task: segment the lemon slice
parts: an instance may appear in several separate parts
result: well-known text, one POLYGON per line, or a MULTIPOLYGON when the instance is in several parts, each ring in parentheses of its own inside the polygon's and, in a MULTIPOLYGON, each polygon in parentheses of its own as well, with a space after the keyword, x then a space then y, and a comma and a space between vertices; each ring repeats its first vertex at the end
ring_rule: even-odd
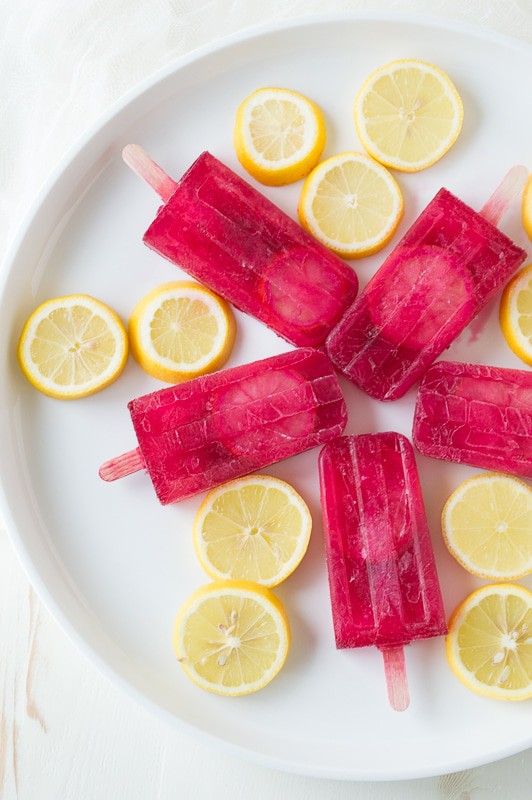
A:
POLYGON ((352 152, 345 152, 331 157, 320 163, 305 180, 298 205, 298 212, 301 223, 313 236, 340 256, 351 258, 366 256, 379 250, 388 242, 395 232, 403 213, 403 198, 398 184, 386 169, 364 154, 352 152))
POLYGON ((532 264, 521 269, 510 281, 506 286, 501 297, 499 317, 502 332, 509 346, 516 355, 527 364, 532 365, 532 264))
POLYGON ((326 137, 325 122, 320 108, 313 102, 297 92, 281 88, 265 87, 255 91, 242 102, 237 111, 233 137, 236 154, 243 167, 256 179, 266 185, 282 185, 294 182, 307 175, 319 160, 325 144, 326 137))
POLYGON ((522 197, 522 222, 529 239, 532 240, 532 174, 531 172, 525 185, 522 197))
POLYGON ((312 518, 306 503, 290 485, 279 479, 264 475, 252 475, 232 481, 216 488, 207 495, 200 507, 194 521, 193 531, 194 545, 199 559, 206 572, 213 578, 229 578, 250 580, 269 587, 275 586, 288 577, 297 567, 307 550, 312 527, 312 518))
POLYGON ((463 119, 463 106, 459 94, 448 76, 438 68, 423 61, 406 59, 392 62, 372 73, 362 86, 356 98, 354 108, 355 124, 360 141, 368 152, 382 164, 401 171, 414 172, 432 165, 448 151, 459 135, 463 119))
POLYGON ((97 299, 86 295, 78 294, 48 300, 36 308, 25 324, 18 345, 18 360, 23 373, 34 387, 45 394, 57 399, 77 399, 97 392, 116 380, 126 365, 128 350, 128 340, 124 326, 115 312, 97 299))
POLYGON ((247 581, 216 581, 195 591, 179 610, 174 629, 174 647, 177 657, 188 677, 203 689, 223 695, 232 696, 247 694, 263 688, 276 676, 286 660, 290 643, 290 630, 286 613, 279 599, 266 588, 247 581))
POLYGON ((149 374, 163 381, 177 383, 220 368, 229 357, 234 342, 236 329, 233 313, 228 303, 201 285, 190 281, 179 281, 158 286, 141 299, 132 312, 129 323, 129 331, 131 352, 142 368, 149 374))
POLYGON ((446 653, 450 667, 462 683, 473 691, 501 700, 524 700, 532 697, 532 592, 515 584, 504 583, 484 586, 471 594, 460 604, 451 617, 446 643, 446 653))
POLYGON ((451 554, 470 572, 478 576, 494 580, 518 578, 532 572, 532 489, 525 483, 512 476, 498 473, 477 475, 465 481, 451 494, 442 512, 442 529, 445 542, 451 554))

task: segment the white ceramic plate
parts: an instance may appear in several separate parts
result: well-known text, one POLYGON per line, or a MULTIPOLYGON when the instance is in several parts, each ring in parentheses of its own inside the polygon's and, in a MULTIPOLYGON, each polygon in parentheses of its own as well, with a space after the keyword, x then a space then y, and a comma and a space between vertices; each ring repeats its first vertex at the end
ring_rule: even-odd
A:
MULTIPOLYGON (((532 53, 526 46, 470 29, 403 17, 338 15, 246 32, 182 59, 120 103, 65 159, 40 195, 21 232, 4 274, 0 318, 1 364, 0 415, 2 511, 13 542, 38 592, 67 632, 106 674, 164 717, 249 759, 310 775, 358 779, 387 779, 439 774, 492 760, 531 746, 530 703, 504 704, 481 698, 464 689, 447 667, 442 638, 411 645, 406 652, 412 707, 401 715, 388 708, 380 655, 375 649, 336 652, 333 639, 316 478, 316 451, 271 467, 270 473, 292 481, 310 503, 315 525, 310 550, 299 570, 277 590, 291 617, 294 643, 285 669, 263 692, 229 700, 205 693, 189 682, 173 658, 171 632, 175 611, 191 590, 208 581, 196 561, 191 540, 191 522, 201 497, 167 508, 159 507, 148 478, 142 472, 114 484, 104 484, 97 475, 99 463, 136 445, 126 405, 130 398, 161 387, 131 360, 119 381, 102 393, 80 401, 58 402, 40 395, 24 380, 16 364, 16 343, 24 320, 40 301, 62 294, 84 292, 108 302, 126 320, 135 303, 151 286, 180 277, 180 271, 144 247, 140 238, 157 210, 158 200, 121 162, 121 148, 130 141, 139 142, 175 177, 205 148, 241 173, 231 143, 233 115, 240 100, 259 85, 291 86, 316 100, 325 112, 329 131, 325 156, 359 147, 352 119, 352 103, 358 87, 372 70, 398 57, 417 57, 437 64, 452 76, 465 102, 464 130, 450 153, 431 169, 414 175, 397 175, 407 203, 401 234, 442 184, 478 209, 512 163, 532 164, 532 108, 521 86, 532 71, 532 53)), ((446 495, 473 470, 418 458, 447 611, 479 583, 456 565, 443 549, 438 514, 446 495)), ((350 410, 347 433, 395 429, 410 435, 414 392, 394 404, 378 404, 343 382, 350 410)), ((502 339, 494 303, 446 354, 451 358, 520 367, 502 339)), ((255 321, 238 314, 239 333, 230 366, 286 350, 289 346, 255 321)), ((279 205, 295 216, 298 186, 264 190, 279 205)), ((515 208, 501 227, 523 246, 528 246, 515 208)), ((386 253, 353 264, 364 286, 386 253)))

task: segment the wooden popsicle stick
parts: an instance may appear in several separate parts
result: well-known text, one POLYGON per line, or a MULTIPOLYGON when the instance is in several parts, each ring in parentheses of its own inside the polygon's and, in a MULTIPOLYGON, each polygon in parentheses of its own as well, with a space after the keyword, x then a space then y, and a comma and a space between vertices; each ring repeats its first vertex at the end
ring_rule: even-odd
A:
POLYGON ((521 165, 516 165, 510 169, 495 191, 483 206, 479 213, 488 221, 496 227, 500 220, 515 199, 521 195, 525 184, 529 174, 527 168, 521 165))
POLYGON ((394 647, 381 648, 381 652, 383 660, 388 694, 388 699, 391 707, 397 711, 403 711, 408 708, 410 701, 404 654, 404 647, 401 645, 394 647))
POLYGON ((105 481, 113 481, 126 476, 142 469, 145 467, 145 462, 139 448, 134 449, 107 461, 99 468, 99 476, 105 481))
POLYGON ((155 191, 165 203, 168 201, 175 191, 177 184, 162 169, 159 165, 155 163, 143 149, 139 145, 133 144, 126 145, 122 152, 122 156, 125 163, 155 191))

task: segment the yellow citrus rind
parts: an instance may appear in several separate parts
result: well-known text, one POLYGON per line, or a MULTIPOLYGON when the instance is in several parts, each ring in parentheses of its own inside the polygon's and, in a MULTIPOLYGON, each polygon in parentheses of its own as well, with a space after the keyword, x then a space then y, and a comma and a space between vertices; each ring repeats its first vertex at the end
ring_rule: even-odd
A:
POLYGON ((510 349, 526 364, 532 365, 532 263, 519 270, 506 286, 501 297, 499 312, 499 319, 501 330, 510 349))
POLYGON ((522 198, 521 213, 523 226, 528 237, 532 242, 532 173, 530 173, 524 188, 522 198))

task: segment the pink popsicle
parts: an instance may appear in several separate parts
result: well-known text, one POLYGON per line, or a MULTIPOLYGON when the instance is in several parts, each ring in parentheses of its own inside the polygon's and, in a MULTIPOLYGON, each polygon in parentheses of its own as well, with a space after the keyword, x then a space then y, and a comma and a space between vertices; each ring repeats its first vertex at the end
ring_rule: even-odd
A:
POLYGON ((322 444, 340 435, 346 424, 347 412, 336 374, 325 355, 312 349, 301 349, 196 378, 176 386, 165 388, 132 401, 128 405, 138 442, 138 448, 105 463, 99 471, 103 480, 114 480, 145 467, 161 504, 173 503, 235 478, 322 444))
POLYGON ((390 703, 399 711, 408 706, 408 691, 402 647, 411 641, 446 634, 447 628, 441 594, 413 449, 408 439, 397 432, 342 437, 325 445, 319 456, 320 484, 325 536, 325 544, 335 637, 337 648, 350 648, 374 645, 381 649, 384 660, 390 703))
POLYGON ((532 478, 532 371, 441 361, 429 367, 419 389, 414 415, 413 438, 415 446, 422 454, 444 460, 532 478))
POLYGON ((441 189, 410 228, 327 339, 326 351, 336 367, 368 394, 380 400, 393 400, 402 396, 424 373, 437 356, 442 353, 494 295, 526 257, 526 252, 494 226, 521 188, 528 173, 524 167, 514 167, 479 214, 446 190, 441 189))
POLYGON ((165 202, 143 237, 145 243, 241 310, 255 317, 294 345, 320 347, 357 295, 358 280, 352 268, 321 245, 293 220, 263 195, 208 152, 202 153, 176 184, 137 145, 130 145, 124 149, 124 160, 157 191, 165 202))

